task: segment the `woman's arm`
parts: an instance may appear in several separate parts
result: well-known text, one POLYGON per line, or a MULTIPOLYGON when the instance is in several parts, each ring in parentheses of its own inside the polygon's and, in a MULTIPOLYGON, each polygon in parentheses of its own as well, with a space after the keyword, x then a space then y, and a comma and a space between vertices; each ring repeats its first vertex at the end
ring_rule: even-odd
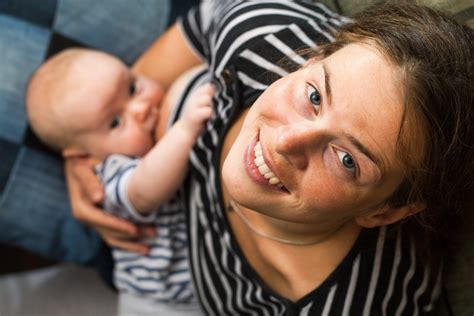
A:
POLYGON ((158 82, 167 88, 183 73, 194 66, 201 64, 202 62, 189 45, 179 26, 175 24, 155 41, 139 58, 133 66, 134 72, 143 74, 158 82))

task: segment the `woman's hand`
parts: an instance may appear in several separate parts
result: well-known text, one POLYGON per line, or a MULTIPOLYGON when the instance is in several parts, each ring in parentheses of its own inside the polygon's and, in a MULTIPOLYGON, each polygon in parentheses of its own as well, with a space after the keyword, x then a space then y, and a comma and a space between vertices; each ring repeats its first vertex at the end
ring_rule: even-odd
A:
POLYGON ((81 222, 95 229, 101 236, 108 245, 118 248, 146 255, 149 251, 149 247, 139 240, 145 237, 153 237, 155 234, 156 227, 148 227, 138 226, 125 220, 106 213, 96 205, 103 202, 104 194, 101 183, 93 171, 95 165, 99 162, 87 157, 72 157, 65 160, 65 172, 73 216, 81 222))

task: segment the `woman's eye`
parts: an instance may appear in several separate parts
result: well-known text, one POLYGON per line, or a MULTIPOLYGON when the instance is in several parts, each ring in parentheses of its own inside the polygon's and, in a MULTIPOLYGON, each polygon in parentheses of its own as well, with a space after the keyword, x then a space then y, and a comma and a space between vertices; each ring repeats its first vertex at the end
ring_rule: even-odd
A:
POLYGON ((345 169, 346 169, 353 174, 355 173, 356 167, 356 163, 352 156, 348 153, 343 151, 337 150, 336 151, 338 156, 341 163, 345 169))
POLYGON ((129 95, 132 96, 136 93, 137 89, 137 86, 135 81, 133 81, 129 86, 129 95))
POLYGON ((112 129, 116 128, 120 125, 121 121, 121 117, 119 116, 115 116, 111 122, 110 125, 110 129, 112 129))
POLYGON ((318 90, 311 85, 308 85, 307 91, 307 95, 308 99, 312 104, 316 112, 318 112, 320 111, 321 101, 321 96, 318 90))

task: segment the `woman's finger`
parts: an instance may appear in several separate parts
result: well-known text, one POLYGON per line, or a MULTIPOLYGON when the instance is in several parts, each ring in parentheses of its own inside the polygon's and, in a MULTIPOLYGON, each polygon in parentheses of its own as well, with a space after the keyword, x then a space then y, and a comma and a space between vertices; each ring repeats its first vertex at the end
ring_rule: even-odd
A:
POLYGON ((138 226, 138 234, 140 237, 147 238, 151 238, 156 236, 156 226, 138 226))
POLYGON ((119 218, 110 214, 106 213, 101 209, 94 206, 83 206, 81 213, 81 221, 87 225, 97 230, 106 230, 114 233, 121 236, 121 238, 136 238, 140 237, 140 233, 138 227, 134 224, 124 219, 119 218))
POLYGON ((87 158, 71 158, 66 161, 65 168, 67 183, 71 201, 72 212, 74 217, 85 224, 95 229, 101 236, 107 244, 113 247, 146 255, 149 251, 149 247, 138 240, 141 238, 155 236, 155 227, 143 226, 140 227, 128 221, 104 212, 105 211, 95 205, 103 200, 103 190, 100 182, 94 172, 93 168, 97 162, 87 158))
POLYGON ((103 234, 99 232, 106 243, 112 247, 137 253, 143 255, 148 255, 149 253, 149 247, 146 245, 137 241, 127 240, 120 239, 107 234, 103 234))
POLYGON ((103 202, 104 196, 103 188, 101 183, 94 171, 94 166, 99 162, 89 157, 75 157, 66 159, 65 166, 66 175, 72 180, 74 180, 86 196, 88 198, 95 204, 103 202))
POLYGON ((82 185, 74 175, 72 169, 66 169, 66 176, 72 211, 73 216, 78 220, 95 229, 107 229, 110 231, 114 231, 129 238, 136 238, 138 235, 138 229, 134 224, 106 213, 101 209, 95 205, 94 201, 89 198, 89 195, 82 190, 82 185))

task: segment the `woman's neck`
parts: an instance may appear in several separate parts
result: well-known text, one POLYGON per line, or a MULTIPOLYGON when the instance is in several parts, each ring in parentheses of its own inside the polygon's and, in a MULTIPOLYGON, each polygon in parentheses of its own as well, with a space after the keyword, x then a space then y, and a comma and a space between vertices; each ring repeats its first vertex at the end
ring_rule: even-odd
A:
POLYGON ((260 237, 279 243, 296 246, 304 246, 320 244, 336 236, 348 222, 342 222, 331 226, 326 225, 299 223, 285 221, 256 212, 242 206, 230 199, 229 204, 230 210, 236 213, 252 233, 260 237))

